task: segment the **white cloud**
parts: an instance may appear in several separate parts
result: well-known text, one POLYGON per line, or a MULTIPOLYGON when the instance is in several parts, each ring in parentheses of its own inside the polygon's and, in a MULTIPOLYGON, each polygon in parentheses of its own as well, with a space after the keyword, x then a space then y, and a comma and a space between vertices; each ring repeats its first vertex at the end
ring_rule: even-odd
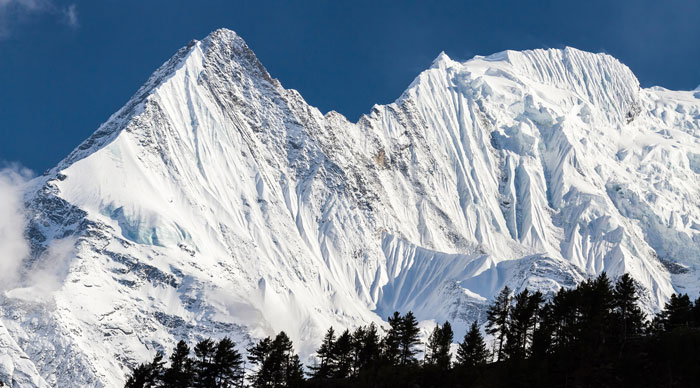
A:
POLYGON ((64 17, 66 22, 70 27, 75 28, 79 27, 78 16, 75 4, 71 4, 63 10, 64 17))
POLYGON ((49 15, 60 19, 72 28, 77 28, 79 24, 77 8, 74 3, 64 7, 60 7, 55 4, 54 0, 0 0, 0 39, 9 36, 13 30, 19 25, 27 21, 31 16, 42 15, 49 15))
POLYGON ((38 302, 51 300, 52 292, 59 288, 63 280, 68 273, 70 262, 75 256, 75 248, 76 238, 72 236, 52 241, 40 256, 32 258, 31 262, 25 261, 30 257, 31 251, 29 243, 24 234, 27 227, 26 210, 23 197, 33 173, 17 164, 12 164, 6 167, 0 168, 0 291, 8 297, 38 302))
POLYGON ((25 209, 22 196, 24 185, 32 175, 30 171, 17 165, 12 165, 0 170, 0 289, 8 289, 16 283, 18 276, 18 272, 23 260, 30 254, 30 248, 24 236, 26 226, 25 209))
POLYGON ((47 0, 0 0, 0 9, 13 7, 23 8, 27 10, 38 10, 43 8, 47 8, 51 3, 47 0))

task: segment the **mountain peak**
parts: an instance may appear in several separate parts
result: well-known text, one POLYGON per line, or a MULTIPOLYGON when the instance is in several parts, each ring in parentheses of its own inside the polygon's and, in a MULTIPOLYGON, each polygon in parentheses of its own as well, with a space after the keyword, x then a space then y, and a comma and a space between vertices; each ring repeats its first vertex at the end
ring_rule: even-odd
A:
POLYGON ((435 58, 431 64, 430 68, 437 68, 449 66, 450 63, 453 62, 451 58, 443 51, 441 51, 439 55, 435 58))
POLYGON ((461 87, 456 89, 468 95, 490 95, 489 91, 502 83, 503 79, 516 80, 520 83, 533 83, 563 91, 574 99, 581 99, 602 108, 609 121, 622 125, 630 113, 638 104, 640 87, 639 81, 629 68, 608 54, 587 52, 570 47, 559 49, 538 49, 518 51, 508 50, 485 56, 478 56, 463 62, 452 61, 443 51, 433 62, 430 68, 420 74, 397 101, 402 100, 421 84, 426 86, 423 94, 434 94, 434 86, 437 82, 444 85, 457 84, 461 87), (473 86, 480 90, 484 82, 489 85, 487 89, 474 94, 473 86), (452 71, 445 72, 446 68, 452 71))
POLYGON ((244 40, 234 31, 226 28, 225 28, 220 28, 213 31, 206 36, 202 41, 206 44, 210 42, 216 42, 222 44, 242 43, 245 44, 244 40))
POLYGON ((272 78, 255 54, 238 34, 229 29, 221 28, 212 32, 200 41, 192 40, 185 46, 181 48, 169 59, 155 71, 122 108, 115 113, 104 123, 86 140, 82 143, 52 171, 60 170, 79 160, 112 141, 123 129, 127 128, 132 119, 144 111, 144 103, 148 101, 149 97, 174 77, 177 72, 184 68, 189 77, 194 77, 195 82, 200 82, 199 73, 205 68, 217 68, 217 74, 223 76, 230 82, 241 81, 240 77, 244 75, 249 79, 258 79, 266 82, 273 87, 280 87, 279 81, 272 78), (225 71, 230 74, 225 75, 220 72, 225 71))

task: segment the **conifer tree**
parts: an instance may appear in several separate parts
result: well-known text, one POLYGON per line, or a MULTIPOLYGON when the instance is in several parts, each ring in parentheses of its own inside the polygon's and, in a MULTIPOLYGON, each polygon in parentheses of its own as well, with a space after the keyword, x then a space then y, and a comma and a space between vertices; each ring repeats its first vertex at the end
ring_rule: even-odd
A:
POLYGON ((450 369, 452 362, 452 355, 450 351, 451 346, 454 338, 454 333, 450 323, 446 320, 441 328, 440 339, 437 353, 435 358, 436 360, 437 367, 442 370, 450 369))
POLYGON ((506 342, 504 348, 505 355, 510 358, 524 358, 527 338, 527 332, 530 326, 533 311, 531 311, 529 303, 529 291, 526 289, 514 297, 514 306, 511 307, 508 323, 508 329, 506 333, 506 342))
POLYGON ((310 367, 312 372, 311 374, 312 378, 319 379, 327 379, 332 378, 335 372, 336 362, 334 349, 336 340, 334 328, 330 327, 325 335, 321 345, 317 351, 318 364, 310 367))
POLYGON ((193 365, 192 361, 189 356, 190 352, 190 348, 185 342, 181 340, 177 344, 170 358, 170 366, 164 373, 163 378, 164 386, 175 388, 186 388, 190 387, 192 383, 193 365))
POLYGON ((555 329, 555 324, 552 315, 552 303, 547 303, 539 309, 537 319, 538 323, 533 331, 531 350, 531 357, 537 360, 542 360, 553 351, 553 340, 555 329))
POLYGON ((457 365, 465 367, 476 367, 486 364, 488 360, 489 354, 486 344, 478 326, 478 322, 474 321, 469 330, 465 335, 462 343, 459 344, 456 355, 456 361, 457 365))
POLYGON ((487 311, 487 319, 486 332, 494 336, 498 342, 498 346, 496 352, 498 361, 502 360, 504 344, 508 331, 508 325, 511 305, 510 290, 507 286, 499 293, 492 305, 490 305, 487 311))
POLYGON ((359 372, 361 368, 361 359, 363 351, 364 343, 364 339, 366 334, 366 330, 364 326, 360 326, 355 329, 351 335, 352 359, 352 368, 351 375, 356 376, 359 372))
POLYGON ((589 343, 604 341, 605 337, 600 333, 608 333, 614 305, 614 300, 613 289, 610 281, 605 272, 602 272, 597 278, 592 281, 584 281, 580 286, 580 330, 583 341, 592 341, 589 343))
POLYGON ((523 358, 527 356, 532 337, 537 325, 539 311, 544 298, 540 292, 531 293, 526 289, 514 297, 515 305, 511 308, 506 339, 505 352, 509 358, 523 358))
POLYGON ((253 387, 258 388, 266 387, 272 379, 272 373, 267 366, 269 363, 269 359, 272 349, 272 341, 270 337, 267 337, 257 342, 256 344, 248 348, 248 359, 256 370, 252 375, 250 379, 253 387))
POLYGON ((398 312, 394 312, 394 314, 386 319, 391 327, 382 342, 383 354, 384 359, 391 365, 398 365, 401 361, 401 339, 403 335, 403 318, 398 312))
POLYGON ((434 327, 434 328, 428 338, 428 342, 426 345, 426 352, 425 356, 424 361, 426 365, 435 366, 436 364, 436 355, 438 351, 441 334, 441 328, 439 324, 434 327))
POLYGON ((446 370, 450 368, 451 364, 451 357, 450 348, 453 338, 453 332, 450 324, 447 320, 442 327, 440 325, 436 325, 429 337, 426 349, 426 355, 425 360, 426 364, 441 370, 446 370))
POLYGON ((239 352, 235 349, 235 345, 230 338, 225 337, 217 343, 213 358, 213 370, 212 372, 216 388, 226 388, 241 384, 244 375, 242 365, 242 357, 239 352))
POLYGON ((544 306, 545 302, 544 295, 539 290, 530 294, 529 302, 529 308, 532 313, 532 317, 529 330, 530 340, 534 336, 534 332, 540 324, 541 318, 541 311, 544 306))
POLYGON ((194 364, 194 387, 209 388, 216 386, 216 367, 214 363, 214 358, 216 351, 216 345, 214 341, 210 339, 205 339, 196 344, 194 350, 196 357, 194 364))
POLYGON ((128 377, 124 387, 127 388, 149 388, 155 386, 151 384, 147 386, 147 381, 149 381, 151 373, 148 364, 144 363, 145 364, 140 364, 135 367, 132 372, 128 377))
POLYGON ((302 386, 304 382, 304 368, 297 354, 293 354, 290 358, 288 364, 286 368, 286 387, 294 388, 302 386))
POLYGON ((410 311, 401 319, 401 334, 399 343, 400 357, 400 361, 401 365, 406 365, 414 363, 416 360, 415 356, 417 352, 416 346, 420 344, 419 335, 420 331, 418 327, 418 322, 412 312, 410 311))
POLYGON ((658 316, 656 320, 660 323, 660 326, 663 331, 670 331, 676 327, 690 326, 693 319, 693 306, 688 295, 686 294, 673 294, 670 299, 665 305, 664 309, 658 316))
POLYGON ((633 336, 641 334, 644 324, 644 315, 637 303, 638 298, 636 287, 633 280, 629 274, 625 273, 616 282, 613 294, 614 298, 614 311, 621 340, 626 340, 629 336, 633 336))
POLYGON ((272 369, 273 383, 273 387, 289 387, 300 382, 300 376, 303 380, 303 371, 297 355, 293 352, 293 343, 283 330, 276 337, 272 344, 272 351, 268 368, 272 369))
POLYGON ((146 363, 138 365, 127 379, 125 386, 125 388, 151 388, 158 387, 162 381, 163 369, 164 362, 163 359, 163 353, 159 352, 154 357, 151 363, 146 363))
POLYGON ((298 357, 293 351, 293 343, 283 330, 272 340, 268 337, 260 341, 255 345, 249 349, 249 354, 248 358, 256 368, 251 380, 253 387, 273 387, 275 388, 299 386, 303 381, 303 366, 298 357))
POLYGON ((349 331, 345 330, 337 339, 333 348, 333 357, 336 363, 332 375, 335 378, 343 379, 351 376, 353 369, 353 350, 352 337, 349 331))
POLYGON ((355 374, 374 365, 378 362, 381 356, 380 338, 377 327, 373 322, 365 328, 359 327, 353 334, 353 338, 355 350, 355 374))
POLYGON ((287 369, 289 366, 293 352, 293 345, 291 341, 284 331, 281 331, 275 338, 272 343, 270 355, 265 366, 266 368, 270 369, 272 378, 271 381, 271 386, 276 387, 283 387, 287 385, 287 369))
POLYGON ((580 295, 579 288, 573 289, 560 288, 550 304, 549 312, 552 323, 552 346, 559 348, 565 347, 574 342, 577 337, 577 331, 579 295, 580 295))

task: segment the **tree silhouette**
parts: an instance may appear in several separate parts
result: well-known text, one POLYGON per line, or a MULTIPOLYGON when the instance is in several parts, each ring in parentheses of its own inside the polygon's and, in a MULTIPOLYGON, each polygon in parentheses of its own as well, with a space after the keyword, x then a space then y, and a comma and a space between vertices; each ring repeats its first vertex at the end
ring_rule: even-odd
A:
POLYGON ((496 352, 498 361, 502 360, 504 344, 508 331, 510 311, 511 306, 510 289, 506 286, 499 294, 492 305, 490 305, 487 311, 487 319, 486 332, 494 336, 498 342, 498 347, 496 352))
POLYGON ((353 348, 352 337, 349 331, 345 330, 337 339, 333 347, 333 358, 336 362, 335 367, 332 373, 332 377, 340 379, 350 377, 353 371, 353 348))
POLYGON ((312 372, 311 374, 312 378, 319 379, 327 379, 332 378, 335 372, 337 359, 335 358, 336 354, 334 350, 336 340, 334 328, 330 327, 324 337, 320 347, 316 352, 318 364, 310 367, 312 372))
POLYGON ((400 344, 403 328, 403 318, 399 312, 394 312, 393 315, 387 318, 390 327, 385 337, 382 342, 383 356, 390 365, 398 365, 400 362, 400 344))
POLYGON ((186 388, 192 386, 193 372, 193 363, 189 356, 190 352, 190 348, 185 342, 181 340, 176 345, 170 358, 170 367, 164 372, 163 381, 165 386, 175 388, 186 388))
POLYGON ((213 359, 213 370, 212 372, 215 384, 214 387, 221 388, 226 388, 231 387, 242 382, 244 375, 242 365, 243 360, 239 352, 235 349, 235 345, 230 338, 225 337, 218 342, 215 348, 213 359))
POLYGON ((637 303, 638 299, 636 287, 632 278, 627 274, 623 274, 617 281, 613 292, 614 304, 614 310, 615 318, 620 339, 624 341, 630 336, 636 336, 642 333, 644 326, 644 315, 637 303))
POLYGON ((435 367, 440 370, 448 370, 451 366, 451 357, 450 348, 453 338, 453 332, 450 323, 446 321, 442 326, 436 325, 429 337, 426 349, 425 362, 428 365, 435 367))
POLYGON ((418 322, 412 312, 410 311, 401 319, 401 328, 399 344, 400 361, 401 365, 406 365, 416 362, 415 356, 417 352, 416 347, 420 344, 419 335, 420 331, 418 327, 418 322))
POLYGON ((456 361, 457 365, 465 367, 476 367, 486 364, 488 360, 489 354, 486 344, 478 326, 478 322, 474 321, 471 326, 469 331, 465 335, 462 343, 459 344, 456 354, 456 361))
POLYGON ((163 369, 164 362, 163 359, 163 353, 159 352, 154 357, 151 363, 146 363, 138 365, 127 379, 125 386, 125 388, 147 388, 158 387, 162 381, 163 369))
POLYGON ((360 326, 353 334, 353 339, 355 358, 355 369, 354 373, 356 374, 378 363, 381 356, 381 340, 376 324, 372 323, 365 328, 360 326))

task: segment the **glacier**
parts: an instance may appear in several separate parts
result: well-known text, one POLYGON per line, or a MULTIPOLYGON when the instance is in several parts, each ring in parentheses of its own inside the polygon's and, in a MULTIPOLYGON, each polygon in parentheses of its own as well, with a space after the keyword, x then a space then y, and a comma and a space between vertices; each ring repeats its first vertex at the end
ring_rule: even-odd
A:
POLYGON ((230 335, 240 346, 283 329, 291 336, 303 357, 311 355, 327 326, 351 327, 381 320, 392 312, 412 310, 422 322, 451 320, 458 334, 464 331, 502 287, 540 289, 547 295, 605 271, 613 278, 629 272, 641 288, 645 312, 655 313, 674 292, 700 293, 700 95, 695 91, 672 91, 658 87, 642 88, 632 71, 610 55, 589 53, 572 48, 504 52, 460 62, 441 53, 393 104, 375 106, 354 124, 333 110, 324 114, 271 76, 239 35, 223 28, 182 48, 156 71, 137 93, 57 166, 29 183, 24 192, 31 255, 24 261, 21 280, 0 297, 0 380, 18 387, 72 386, 121 387, 130 368, 178 342, 230 335), (51 287, 47 290, 32 274, 51 267, 51 287))

